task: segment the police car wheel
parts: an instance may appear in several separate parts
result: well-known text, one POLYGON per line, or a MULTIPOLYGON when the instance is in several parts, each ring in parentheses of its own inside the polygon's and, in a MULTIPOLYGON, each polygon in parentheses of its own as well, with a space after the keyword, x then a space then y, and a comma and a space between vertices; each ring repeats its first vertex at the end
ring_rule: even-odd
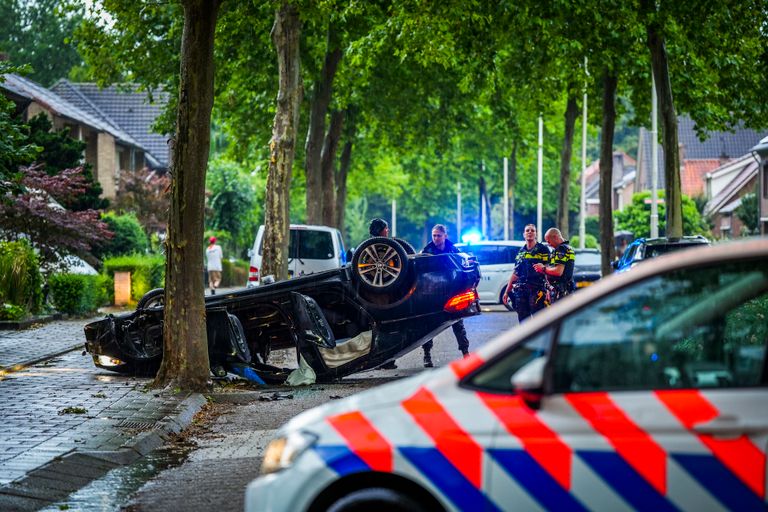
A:
POLYGON ((370 488, 355 491, 341 498, 335 502, 328 508, 328 512, 371 512, 371 510, 385 510, 389 512, 426 512, 427 509, 410 497, 391 489, 385 488, 370 488))
POLYGON ((164 307, 164 288, 157 288, 149 291, 138 301, 137 305, 137 309, 146 309, 164 307))
POLYGON ((352 261, 353 276, 362 289, 371 292, 391 292, 399 289, 407 279, 408 261, 407 255, 401 244, 392 239, 384 237, 373 237, 363 242, 355 251, 352 261))

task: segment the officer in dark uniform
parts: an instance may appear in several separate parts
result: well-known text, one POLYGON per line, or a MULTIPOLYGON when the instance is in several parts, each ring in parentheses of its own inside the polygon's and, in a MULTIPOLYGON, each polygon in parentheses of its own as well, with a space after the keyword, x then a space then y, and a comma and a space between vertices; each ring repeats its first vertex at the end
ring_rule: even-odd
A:
POLYGON ((547 264, 538 264, 534 265, 535 270, 545 275, 547 279, 554 289, 554 293, 550 300, 554 302, 559 299, 570 293, 575 289, 575 285, 573 281, 573 274, 575 262, 575 253, 568 243, 563 237, 561 232, 555 228, 550 228, 545 234, 544 239, 553 249, 547 264))
MULTIPOLYGON (((460 252, 447 237, 447 228, 442 224, 436 224, 432 230, 432 240, 421 252, 427 254, 437 255, 449 253, 456 253, 460 252)), ((451 326, 457 341, 458 347, 464 357, 468 356, 469 342, 463 320, 459 320, 451 326)), ((433 362, 431 356, 431 350, 433 346, 433 340, 430 339, 422 345, 424 356, 424 367, 429 368, 433 367, 433 362)))
POLYGON ((527 243, 517 253, 515 268, 510 278, 504 296, 505 304, 510 298, 510 292, 520 322, 549 305, 547 285, 544 274, 535 270, 534 266, 538 264, 545 265, 549 260, 549 251, 545 245, 537 241, 536 227, 532 224, 527 224, 524 229, 524 239, 527 243))

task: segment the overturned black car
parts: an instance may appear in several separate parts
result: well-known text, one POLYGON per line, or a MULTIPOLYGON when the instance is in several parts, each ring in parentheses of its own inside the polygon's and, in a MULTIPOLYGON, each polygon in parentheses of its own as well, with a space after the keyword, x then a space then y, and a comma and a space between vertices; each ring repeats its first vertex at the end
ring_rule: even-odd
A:
MULTIPOLYGON (((427 255, 415 253, 408 243, 380 236, 365 241, 357 249, 350 264, 341 268, 227 294, 205 297, 210 365, 215 375, 227 371, 268 383, 281 383, 288 377, 288 371, 268 364, 271 351, 295 347, 299 356, 313 369, 319 382, 328 382, 356 372, 377 367, 417 347, 463 317, 480 314, 476 287, 481 275, 476 261, 464 254, 427 255)), ((152 375, 158 370, 162 359, 163 289, 149 291, 139 302, 136 311, 103 319, 85 326, 86 349, 93 357, 96 366, 121 373, 152 375)))

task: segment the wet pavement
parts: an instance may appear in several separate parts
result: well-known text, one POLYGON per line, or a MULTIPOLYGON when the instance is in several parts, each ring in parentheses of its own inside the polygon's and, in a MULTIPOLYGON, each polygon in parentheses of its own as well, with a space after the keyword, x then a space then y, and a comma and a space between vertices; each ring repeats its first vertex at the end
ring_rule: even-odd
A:
POLYGON ((25 330, 0 332, 0 492, 0 510, 37 510, 60 500, 116 467, 129 464, 162 445, 175 433, 186 427, 205 401, 203 396, 150 390, 146 387, 151 380, 121 376, 96 369, 90 357, 83 354, 83 326, 90 318, 37 325, 25 330))
MULTIPOLYGON (((303 409, 392 380, 423 371, 419 349, 398 360, 398 370, 375 370, 346 378, 339 384, 314 386, 295 390, 283 387, 240 393, 218 393, 209 397, 148 389, 151 379, 122 376, 96 368, 83 350, 83 326, 92 318, 51 322, 20 331, 0 331, 0 510, 49 510, 116 511, 131 498, 131 510, 169 510, 188 500, 178 494, 184 489, 197 503, 190 510, 241 510, 243 486, 257 474, 261 453, 273 430, 303 409), (223 416, 221 434, 203 441, 194 449, 171 442, 175 435, 191 424, 194 415, 202 410, 207 399, 230 410, 223 416), (275 395, 295 394, 295 399, 274 401, 275 395), (161 475, 175 475, 170 480, 161 475)), ((495 314, 465 320, 473 349, 512 324, 513 314, 495 314)), ((451 329, 437 336, 432 358, 439 367, 459 357, 451 329)))

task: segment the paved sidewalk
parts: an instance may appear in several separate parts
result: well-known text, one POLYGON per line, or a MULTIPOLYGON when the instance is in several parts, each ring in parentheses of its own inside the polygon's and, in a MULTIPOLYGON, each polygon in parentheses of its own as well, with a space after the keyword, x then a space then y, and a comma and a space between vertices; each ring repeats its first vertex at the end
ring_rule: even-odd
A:
POLYGON ((68 495, 114 468, 132 462, 165 443, 173 433, 177 433, 187 426, 206 400, 200 395, 151 390, 146 387, 151 379, 128 377, 97 369, 89 356, 83 354, 83 327, 90 319, 52 322, 24 330, 0 332, 0 441, 0 510, 36 510, 65 499, 68 495))

